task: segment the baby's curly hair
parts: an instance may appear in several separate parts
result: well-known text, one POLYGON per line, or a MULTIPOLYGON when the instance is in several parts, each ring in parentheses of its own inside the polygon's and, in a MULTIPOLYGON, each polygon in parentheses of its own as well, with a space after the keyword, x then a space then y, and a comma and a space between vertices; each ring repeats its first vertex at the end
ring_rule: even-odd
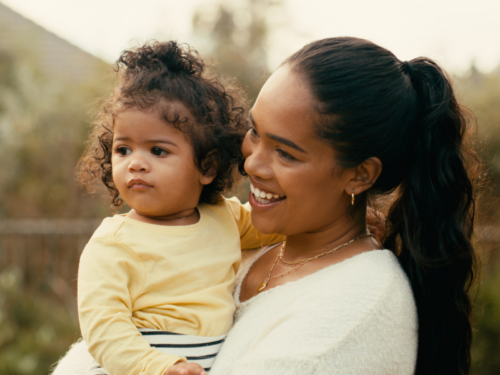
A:
POLYGON ((79 163, 77 172, 79 181, 91 191, 95 186, 95 180, 100 178, 111 194, 113 206, 120 206, 123 202, 113 180, 111 163, 114 119, 118 111, 131 108, 137 108, 143 110, 156 106, 165 121, 189 135, 194 149, 194 163, 203 174, 216 172, 216 176, 210 184, 203 187, 199 202, 213 204, 218 201, 221 193, 230 189, 235 181, 234 170, 237 166, 240 173, 244 175, 243 166, 244 159, 241 150, 242 142, 248 126, 245 108, 246 101, 242 90, 234 85, 223 85, 218 78, 206 73, 206 66, 198 53, 189 46, 172 41, 164 42, 150 41, 139 47, 123 51, 113 68, 119 75, 118 84, 111 95, 99 109, 87 147, 79 163), (182 103, 189 111, 193 119, 181 118, 172 105, 165 105, 165 101, 169 103, 182 103))

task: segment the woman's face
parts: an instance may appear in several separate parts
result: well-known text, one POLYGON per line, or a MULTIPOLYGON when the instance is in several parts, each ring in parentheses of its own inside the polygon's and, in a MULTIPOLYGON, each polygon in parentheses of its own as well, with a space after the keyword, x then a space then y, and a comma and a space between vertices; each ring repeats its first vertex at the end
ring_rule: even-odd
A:
POLYGON ((335 152, 326 141, 319 139, 314 132, 314 117, 313 98, 307 83, 287 66, 283 66, 272 75, 263 87, 251 112, 252 128, 246 135, 243 145, 243 153, 246 158, 245 169, 249 175, 252 185, 249 201, 252 206, 252 221, 259 230, 265 233, 278 233, 286 235, 317 232, 324 230, 345 219, 350 197, 345 191, 347 184, 352 177, 336 163, 335 152))

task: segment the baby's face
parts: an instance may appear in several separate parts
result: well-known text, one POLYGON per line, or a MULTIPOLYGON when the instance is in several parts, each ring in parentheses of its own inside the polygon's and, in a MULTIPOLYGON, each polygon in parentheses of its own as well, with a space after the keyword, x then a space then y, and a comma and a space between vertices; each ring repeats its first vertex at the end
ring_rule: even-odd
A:
MULTIPOLYGON (((112 157, 113 179, 121 196, 138 214, 151 218, 161 218, 179 213, 196 207, 204 184, 208 182, 195 165, 193 148, 187 135, 173 126, 160 119, 157 109, 140 110, 132 108, 120 112, 115 118, 112 157)), ((188 114, 186 108, 180 108, 180 118, 188 114)))

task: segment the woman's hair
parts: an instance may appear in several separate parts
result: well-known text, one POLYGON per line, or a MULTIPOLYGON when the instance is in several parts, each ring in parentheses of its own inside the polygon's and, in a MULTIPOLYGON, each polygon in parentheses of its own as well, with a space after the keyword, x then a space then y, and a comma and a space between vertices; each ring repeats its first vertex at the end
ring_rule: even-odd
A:
POLYGON ((378 157, 382 163, 382 172, 372 187, 358 199, 354 209, 363 213, 368 198, 396 191, 397 197, 388 212, 383 246, 395 251, 410 281, 417 307, 419 330, 416 374, 468 374, 470 369, 471 321, 471 304, 468 291, 474 279, 476 268, 476 255, 471 242, 475 209, 473 175, 479 167, 479 158, 466 144, 470 119, 474 121, 472 114, 458 104, 448 78, 444 71, 432 60, 422 57, 406 62, 400 61, 389 51, 363 39, 343 37, 320 40, 305 46, 285 61, 292 70, 306 79, 315 98, 318 136, 328 141, 339 155, 339 162, 342 167, 349 168, 357 166, 370 157, 378 157))
POLYGON ((100 177, 112 196, 113 204, 118 207, 123 203, 112 177, 112 166, 111 162, 114 118, 119 111, 134 108, 141 110, 153 108, 159 112, 166 126, 173 126, 188 134, 194 149, 194 163, 203 174, 216 172, 214 180, 203 188, 199 202, 212 204, 218 200, 221 193, 231 188, 235 178, 234 169, 237 165, 242 174, 244 158, 241 149, 242 142, 248 127, 242 91, 233 85, 224 85, 216 78, 205 73, 206 66, 196 51, 185 45, 181 45, 174 41, 164 42, 150 41, 139 47, 123 51, 114 67, 119 76, 118 84, 104 104, 100 107, 87 148, 79 164, 78 173, 79 180, 91 190, 96 179, 100 177), (180 117, 179 108, 175 103, 180 103, 187 108, 192 118, 180 117))

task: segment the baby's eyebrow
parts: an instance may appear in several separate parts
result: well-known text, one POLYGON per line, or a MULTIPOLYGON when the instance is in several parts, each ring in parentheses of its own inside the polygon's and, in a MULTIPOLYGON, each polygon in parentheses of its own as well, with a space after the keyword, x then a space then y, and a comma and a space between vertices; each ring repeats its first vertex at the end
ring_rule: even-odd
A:
MULTIPOLYGON (((178 146, 177 144, 169 140, 160 139, 158 140, 155 139, 151 140, 144 141, 147 143, 163 143, 168 144, 174 146, 178 146)), ((132 139, 128 137, 120 137, 114 139, 113 142, 122 141, 131 141, 132 139)))
POLYGON ((171 141, 167 140, 150 140, 146 142, 155 143, 163 143, 168 144, 173 146, 177 146, 177 144, 171 141))

